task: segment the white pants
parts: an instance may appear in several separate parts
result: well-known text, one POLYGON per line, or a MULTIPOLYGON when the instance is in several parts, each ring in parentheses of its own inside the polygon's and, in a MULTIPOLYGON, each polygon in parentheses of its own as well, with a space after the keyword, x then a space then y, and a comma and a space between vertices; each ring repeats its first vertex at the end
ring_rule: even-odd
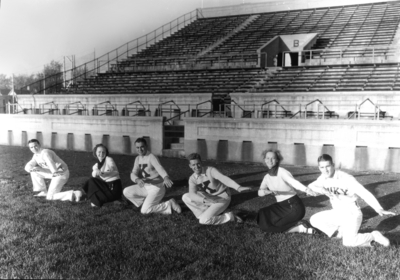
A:
POLYGON ((172 208, 170 202, 168 201, 160 203, 164 196, 166 191, 163 183, 156 185, 149 184, 145 183, 144 187, 140 187, 138 184, 127 187, 123 191, 124 196, 129 200, 136 206, 138 207, 142 206, 141 211, 142 214, 158 213, 165 214, 172 214, 172 208))
MULTIPOLYGON (((193 201, 190 198, 189 193, 184 194, 182 197, 183 202, 187 205, 199 221, 200 224, 215 225, 222 224, 232 220, 232 216, 229 212, 222 215, 219 215, 227 209, 230 203, 231 199, 230 194, 229 196, 226 191, 222 194, 218 196, 225 199, 225 202, 220 202, 209 205, 193 201)), ((198 195, 203 196, 199 192, 198 195)))
POLYGON ((339 209, 335 209, 320 212, 315 214, 310 218, 310 222, 313 227, 317 228, 328 235, 330 238, 337 231, 342 234, 343 241, 343 245, 352 247, 361 246, 370 246, 370 242, 374 240, 372 233, 359 234, 358 232, 362 222, 362 213, 360 209, 356 203, 355 203, 347 207, 342 207, 339 209))
POLYGON ((67 169, 61 176, 53 177, 50 171, 46 172, 47 171, 30 172, 33 186, 33 191, 40 191, 47 192, 46 199, 51 200, 61 200, 63 201, 68 200, 72 200, 73 191, 72 190, 64 192, 61 192, 62 187, 65 185, 69 178, 69 172, 67 169), (48 191, 46 186, 45 179, 51 179, 48 191))

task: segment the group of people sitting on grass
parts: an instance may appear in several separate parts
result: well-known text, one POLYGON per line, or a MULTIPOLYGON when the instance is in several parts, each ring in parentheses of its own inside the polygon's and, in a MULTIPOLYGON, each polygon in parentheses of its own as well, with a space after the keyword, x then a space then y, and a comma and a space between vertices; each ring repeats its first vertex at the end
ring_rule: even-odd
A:
MULTIPOLYGON (((331 155, 323 154, 318 159, 318 165, 321 175, 307 187, 295 179, 290 172, 280 166, 283 158, 279 150, 270 149, 263 152, 262 156, 267 168, 267 172, 258 191, 258 196, 273 195, 277 202, 259 210, 256 219, 261 230, 271 233, 303 233, 308 234, 325 233, 328 237, 342 238, 344 246, 371 246, 371 242, 374 241, 384 246, 389 246, 391 242, 378 231, 363 234, 358 233, 362 220, 362 213, 357 202, 359 196, 366 202, 380 215, 395 215, 395 213, 384 210, 375 197, 350 175, 335 168, 331 155), (332 209, 314 214, 310 219, 310 223, 304 221, 305 207, 301 199, 297 196, 296 189, 310 196, 325 195, 330 198, 332 209)), ((139 209, 142 214, 157 213, 166 214, 181 213, 181 207, 173 198, 162 202, 167 188, 171 187, 173 183, 155 155, 149 152, 145 138, 139 138, 134 142, 138 155, 135 160, 131 176, 134 184, 123 189, 117 166, 110 156, 106 146, 99 144, 94 147, 93 154, 98 161, 93 167, 92 176, 83 186, 83 191, 93 207, 100 207, 106 203, 120 200, 123 195, 139 209)), ((214 225, 222 224, 230 221, 243 223, 243 219, 231 211, 227 212, 231 199, 231 189, 241 192, 253 189, 242 186, 212 167, 203 165, 200 155, 194 152, 188 156, 189 166, 194 172, 189 179, 189 192, 182 195, 182 200, 193 213, 201 224, 214 225)), ((60 191, 69 179, 68 166, 51 150, 42 148, 38 140, 32 139, 27 143, 34 156, 26 165, 24 169, 32 175, 33 192, 39 192, 34 196, 42 196, 50 200, 80 201, 84 194, 81 190, 60 191), (45 179, 51 179, 49 187, 46 186, 45 179)))

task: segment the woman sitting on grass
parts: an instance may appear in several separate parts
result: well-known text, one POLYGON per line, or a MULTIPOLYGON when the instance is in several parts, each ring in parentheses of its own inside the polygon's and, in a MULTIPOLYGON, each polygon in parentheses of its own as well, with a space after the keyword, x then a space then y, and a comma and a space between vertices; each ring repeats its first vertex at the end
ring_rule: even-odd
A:
POLYGON ((83 188, 91 202, 91 205, 94 206, 101 207, 105 203, 112 202, 120 199, 122 194, 122 186, 117 166, 112 158, 108 156, 109 154, 108 149, 102 144, 97 144, 93 150, 93 155, 98 161, 93 167, 92 177, 86 182, 83 188))
POLYGON ((278 202, 265 208, 260 209, 257 216, 257 222, 260 228, 265 232, 278 233, 278 232, 315 234, 315 229, 311 227, 305 222, 300 220, 305 216, 305 207, 303 203, 296 193, 295 188, 313 196, 317 195, 312 190, 306 187, 294 178, 289 171, 279 166, 283 158, 279 150, 268 149, 261 154, 267 166, 267 173, 262 182, 257 195, 262 196, 273 194, 278 202))

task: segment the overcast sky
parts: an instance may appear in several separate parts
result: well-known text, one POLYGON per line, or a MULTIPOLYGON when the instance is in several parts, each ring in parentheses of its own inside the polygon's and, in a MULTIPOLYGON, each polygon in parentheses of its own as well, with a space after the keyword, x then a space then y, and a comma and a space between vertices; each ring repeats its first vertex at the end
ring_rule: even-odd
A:
POLYGON ((75 55, 78 61, 93 56, 94 52, 99 56, 127 42, 143 35, 183 15, 201 7, 210 7, 241 3, 245 0, 1 0, 0 13, 0 74, 30 74, 39 72, 52 60, 63 62, 65 56, 75 55))

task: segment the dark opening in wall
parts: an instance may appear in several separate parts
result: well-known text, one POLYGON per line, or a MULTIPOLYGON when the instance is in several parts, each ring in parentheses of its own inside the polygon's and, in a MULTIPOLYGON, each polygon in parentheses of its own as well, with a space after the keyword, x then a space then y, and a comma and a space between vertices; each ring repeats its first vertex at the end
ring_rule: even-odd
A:
POLYGON ((87 151, 91 151, 93 148, 93 146, 91 134, 85 134, 84 145, 85 143, 85 150, 87 151))
POLYGON ((41 146, 44 146, 45 142, 44 144, 43 137, 43 135, 41 131, 37 131, 39 132, 36 132, 36 138, 41 144, 41 146))
POLYGON ((26 131, 22 131, 21 136, 21 146, 27 146, 28 144, 28 136, 26 131))
POLYGON ((74 134, 72 133, 68 133, 67 136, 67 149, 70 150, 74 150, 74 134))
POLYGON ((102 144, 108 148, 109 150, 109 140, 110 136, 108 135, 103 135, 102 138, 102 144))
POLYGON ((58 137, 57 132, 52 132, 51 139, 51 148, 55 149, 57 145, 57 139, 58 141, 57 137, 57 135, 58 137))
POLYGON ((131 141, 130 136, 128 136, 124 135, 123 138, 123 143, 124 147, 123 148, 123 152, 126 154, 130 154, 132 153, 131 146, 131 141))
POLYGON ((13 131, 12 130, 8 130, 8 145, 13 145, 13 131))

